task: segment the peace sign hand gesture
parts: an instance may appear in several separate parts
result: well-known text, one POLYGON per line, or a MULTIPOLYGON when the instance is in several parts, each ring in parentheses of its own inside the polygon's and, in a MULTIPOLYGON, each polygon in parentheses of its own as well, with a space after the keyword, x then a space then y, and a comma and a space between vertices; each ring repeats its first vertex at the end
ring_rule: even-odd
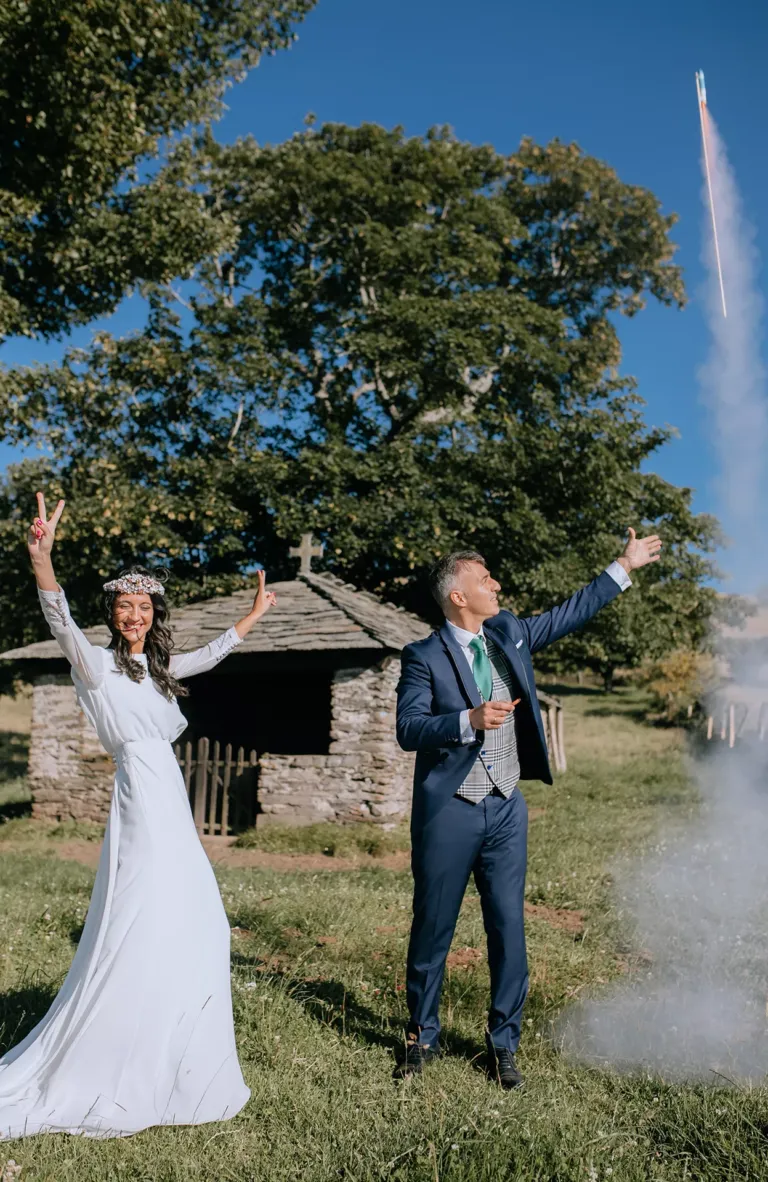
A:
POLYGON ((50 556, 53 546, 56 527, 62 515, 65 505, 65 500, 59 500, 51 518, 47 519, 45 500, 43 494, 37 492, 38 515, 30 525, 27 537, 28 550, 33 561, 50 556))
POLYGON ((266 590, 266 572, 261 568, 257 573, 257 587, 251 611, 233 626, 242 640, 249 633, 251 629, 264 615, 268 610, 276 605, 277 597, 274 591, 266 590))
POLYGON ((261 568, 257 573, 257 589, 252 608, 251 615, 254 621, 259 619, 272 607, 276 605, 277 601, 277 597, 275 592, 266 590, 266 572, 261 568))

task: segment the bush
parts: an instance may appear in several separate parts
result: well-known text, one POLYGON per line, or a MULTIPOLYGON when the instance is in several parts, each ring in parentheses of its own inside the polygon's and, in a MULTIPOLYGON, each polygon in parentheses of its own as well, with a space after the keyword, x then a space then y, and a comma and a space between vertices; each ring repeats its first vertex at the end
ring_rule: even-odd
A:
POLYGON ((650 691, 652 712, 663 716, 668 722, 680 722, 696 713, 704 697, 713 690, 720 680, 715 659, 711 654, 687 648, 680 648, 661 659, 647 665, 641 670, 639 681, 650 691))

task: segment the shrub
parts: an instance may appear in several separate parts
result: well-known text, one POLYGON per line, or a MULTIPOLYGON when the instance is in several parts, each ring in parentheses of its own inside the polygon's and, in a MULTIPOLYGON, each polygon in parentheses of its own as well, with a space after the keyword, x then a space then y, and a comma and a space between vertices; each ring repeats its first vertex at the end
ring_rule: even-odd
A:
POLYGON ((679 648, 661 659, 646 665, 641 671, 639 679, 650 691, 653 712, 662 715, 668 722, 680 722, 696 713, 704 697, 713 690, 720 680, 716 660, 711 654, 687 648, 679 648))

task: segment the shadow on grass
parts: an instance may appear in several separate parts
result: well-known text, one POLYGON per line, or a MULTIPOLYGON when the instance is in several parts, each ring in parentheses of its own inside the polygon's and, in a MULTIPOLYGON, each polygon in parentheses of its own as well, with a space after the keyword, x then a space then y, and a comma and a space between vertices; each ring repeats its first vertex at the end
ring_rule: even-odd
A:
POLYGON ((574 698, 602 698, 606 696, 602 688, 595 686, 587 686, 569 685, 558 682, 542 682, 540 688, 545 692, 563 699, 574 698))
POLYGON ((23 817, 31 816, 32 808, 32 804, 31 800, 17 800, 0 804, 0 825, 5 821, 17 819, 23 817))
POLYGON ((655 722, 648 719, 648 704, 644 696, 633 686, 618 686, 611 694, 596 686, 576 686, 557 683, 541 686, 544 691, 560 698, 566 708, 569 700, 582 699, 589 703, 584 711, 584 717, 612 717, 619 716, 651 726, 656 726, 655 722))
POLYGON ((647 710, 644 706, 636 705, 622 705, 619 709, 609 702, 604 704, 590 707, 584 711, 585 717, 596 717, 611 718, 620 716, 654 728, 659 726, 658 721, 649 719, 647 715, 647 710))
POLYGON ((48 986, 30 986, 0 995, 0 1054, 4 1054, 21 1041, 32 1030, 48 1011, 56 995, 56 990, 48 986))
MULTIPOLYGON (((288 993, 312 1019, 346 1037, 351 1037, 369 1045, 381 1047, 392 1052, 397 1063, 401 1062, 404 1054, 405 1032, 402 1028, 389 1026, 390 1021, 363 1003, 345 984, 331 978, 321 977, 302 978, 280 968, 269 968, 259 963, 259 959, 235 952, 232 957, 232 963, 259 972, 260 979, 278 985, 288 993)), ((474 1042, 449 1029, 441 1032, 441 1043, 444 1053, 464 1059, 481 1071, 484 1067, 485 1052, 474 1042)))

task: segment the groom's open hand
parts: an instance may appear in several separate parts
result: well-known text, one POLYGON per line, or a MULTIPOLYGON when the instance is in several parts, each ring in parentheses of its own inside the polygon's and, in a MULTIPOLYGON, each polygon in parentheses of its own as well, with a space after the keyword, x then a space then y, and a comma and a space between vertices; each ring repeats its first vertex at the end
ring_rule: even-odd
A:
POLYGON ((489 701, 469 711, 469 721, 475 731, 498 729, 514 710, 520 699, 513 701, 489 701))
POLYGON ((645 565, 659 560, 662 541, 656 534, 639 540, 633 527, 628 528, 628 540, 624 552, 617 560, 629 575, 632 571, 645 565))

